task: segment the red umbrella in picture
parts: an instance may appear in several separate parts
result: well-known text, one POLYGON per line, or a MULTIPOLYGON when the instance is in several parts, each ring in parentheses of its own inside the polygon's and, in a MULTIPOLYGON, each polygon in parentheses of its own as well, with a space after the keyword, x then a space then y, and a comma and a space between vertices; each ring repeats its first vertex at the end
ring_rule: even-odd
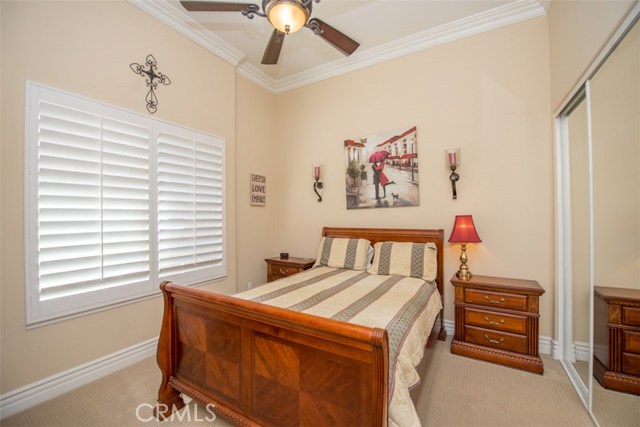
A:
POLYGON ((385 150, 382 150, 375 152, 369 157, 369 162, 371 163, 375 163, 382 162, 391 154, 387 151, 385 150))

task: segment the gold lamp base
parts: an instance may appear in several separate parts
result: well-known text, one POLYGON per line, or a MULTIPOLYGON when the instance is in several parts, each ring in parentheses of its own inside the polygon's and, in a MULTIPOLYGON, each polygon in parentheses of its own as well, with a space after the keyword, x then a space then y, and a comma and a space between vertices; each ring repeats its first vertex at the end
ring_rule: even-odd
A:
POLYGON ((456 277, 461 280, 463 281, 467 281, 472 279, 473 276, 472 273, 467 270, 468 271, 464 271, 461 269, 456 273, 456 277))
POLYGON ((466 243, 462 243, 461 248, 462 252, 460 258, 461 264, 457 273, 456 272, 456 277, 461 280, 466 281, 470 280, 473 276, 466 264, 467 260, 466 251, 466 243))

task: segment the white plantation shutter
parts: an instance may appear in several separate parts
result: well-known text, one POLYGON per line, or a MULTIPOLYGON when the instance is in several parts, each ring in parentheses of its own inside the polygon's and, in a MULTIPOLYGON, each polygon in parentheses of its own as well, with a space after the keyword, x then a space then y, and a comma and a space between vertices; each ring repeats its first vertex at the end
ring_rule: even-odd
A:
POLYGON ((223 192, 224 154, 222 140, 215 144, 202 141, 196 141, 196 166, 195 170, 196 182, 196 262, 202 265, 221 265, 223 258, 223 192))
POLYGON ((102 162, 103 192, 102 196, 103 254, 103 278, 107 279, 114 285, 121 285, 145 281, 149 280, 150 261, 149 174, 149 132, 147 128, 142 128, 129 123, 108 119, 103 121, 103 153, 102 162))
POLYGON ((37 190, 38 211, 37 219, 40 290, 43 300, 62 292, 86 283, 98 283, 101 278, 101 144, 100 116, 43 101, 37 105, 39 119, 37 149, 37 190))
POLYGON ((223 179, 224 151, 223 140, 194 132, 188 133, 181 129, 180 134, 164 123, 157 134, 158 148, 158 257, 160 278, 186 272, 191 280, 198 280, 204 276, 213 274, 223 267, 223 179))
POLYGON ((27 101, 25 213, 27 218, 26 239, 27 324, 35 324, 157 293, 161 277, 189 285, 226 275, 224 217, 224 140, 34 84, 27 83, 27 101))

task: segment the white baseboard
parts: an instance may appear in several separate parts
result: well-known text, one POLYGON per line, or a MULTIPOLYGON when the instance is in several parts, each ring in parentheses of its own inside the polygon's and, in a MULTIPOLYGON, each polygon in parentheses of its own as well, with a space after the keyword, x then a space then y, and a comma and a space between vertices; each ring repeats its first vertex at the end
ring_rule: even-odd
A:
POLYGON ((455 331, 455 323, 454 321, 445 319, 444 322, 444 326, 448 337, 452 337, 454 335, 455 331))
POLYGON ((542 354, 549 355, 553 356, 554 350, 553 352, 554 346, 554 344, 552 338, 545 336, 539 336, 539 353, 542 354))
POLYGON ((558 341, 556 340, 552 340, 552 357, 557 360, 561 360, 563 357, 563 352, 558 341))
POLYGON ((0 419, 5 418, 65 393, 152 356, 156 353, 158 336, 140 343, 44 379, 0 395, 0 419))
POLYGON ((588 343, 576 341, 572 345, 570 350, 571 354, 569 360, 576 361, 576 360, 581 361, 589 361, 590 348, 588 343))

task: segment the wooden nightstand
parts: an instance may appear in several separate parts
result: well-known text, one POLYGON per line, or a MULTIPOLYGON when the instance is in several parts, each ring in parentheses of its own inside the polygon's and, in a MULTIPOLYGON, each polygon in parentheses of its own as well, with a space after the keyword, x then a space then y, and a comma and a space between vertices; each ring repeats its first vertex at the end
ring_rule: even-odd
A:
POLYGON ((267 263, 267 281, 269 282, 301 272, 310 268, 314 265, 315 259, 290 257, 286 258, 275 257, 264 259, 267 263))
POLYGON ((450 281, 455 288, 455 333, 451 347, 452 353, 471 357, 541 374, 543 373, 543 363, 538 351, 539 296, 545 292, 536 281, 485 276, 474 276, 471 280, 465 281, 459 280, 454 274, 450 281))
POLYGON ((640 396, 640 290, 623 288, 594 286, 594 355, 593 374, 600 384, 607 388, 640 396))

